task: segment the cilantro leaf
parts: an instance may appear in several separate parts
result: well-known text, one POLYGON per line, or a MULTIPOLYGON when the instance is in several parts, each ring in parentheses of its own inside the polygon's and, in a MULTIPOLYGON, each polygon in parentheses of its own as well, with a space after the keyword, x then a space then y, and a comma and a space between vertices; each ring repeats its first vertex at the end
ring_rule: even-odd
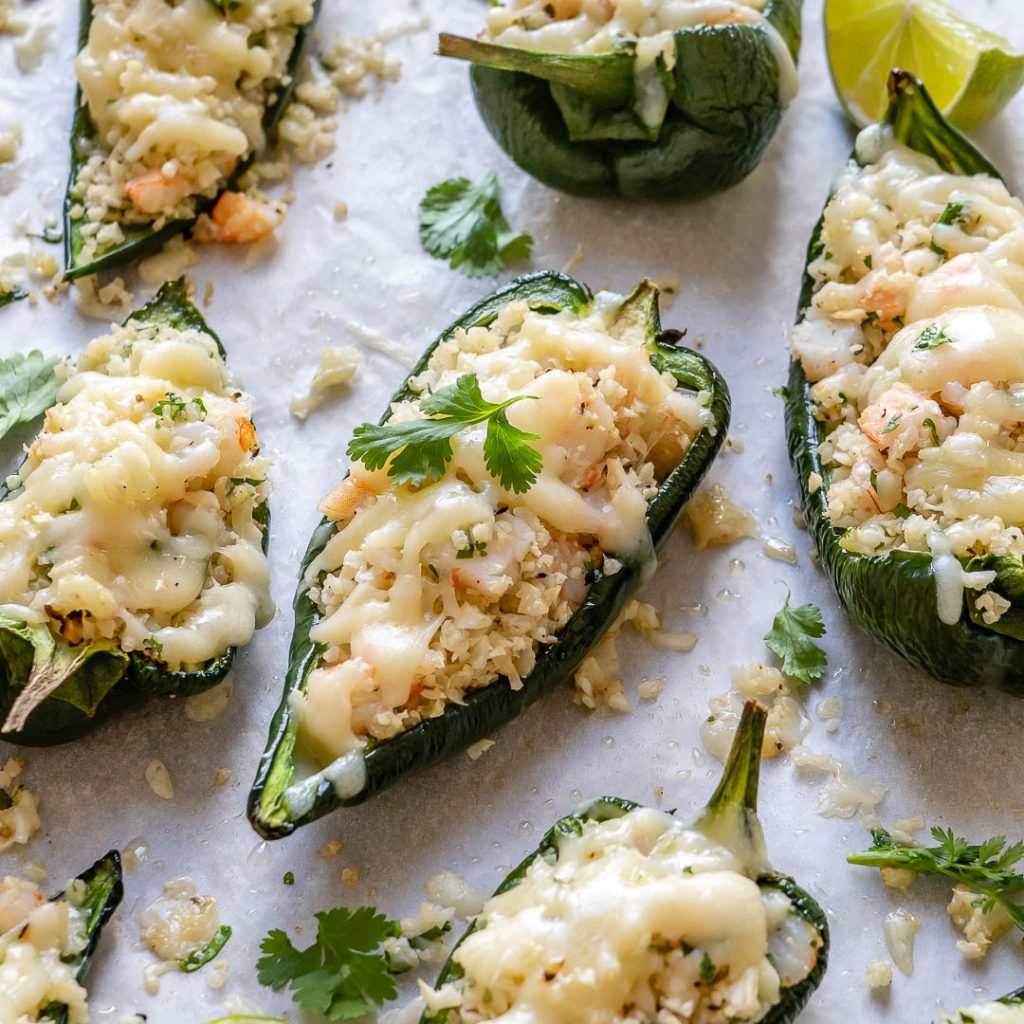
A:
POLYGON ((771 629, 764 637, 765 645, 783 661, 782 672, 786 675, 808 684, 821 677, 827 665, 827 654, 813 640, 825 636, 825 629, 820 610, 812 604, 790 607, 791 594, 788 593, 783 607, 775 617, 771 629))
POLYGON ((453 455, 451 438, 468 427, 483 422, 487 424, 483 452, 486 469, 507 489, 522 494, 534 484, 543 464, 541 454, 528 443, 540 438, 515 427, 508 421, 506 411, 511 404, 537 396, 518 395, 499 403, 488 402, 483 397, 475 374, 463 374, 454 384, 438 390, 421 401, 421 410, 433 417, 397 423, 363 424, 356 428, 347 449, 350 458, 360 461, 371 471, 379 470, 390 462, 387 475, 398 483, 416 486, 441 477, 453 455))
POLYGON ((40 351, 34 350, 26 354, 18 353, 6 359, 0 359, 0 439, 16 425, 29 422, 55 403, 59 384, 53 369, 59 361, 53 357, 44 357, 40 351))
POLYGON ((257 962, 257 975, 260 983, 277 990, 287 987, 291 989, 293 999, 304 1012, 323 1015, 332 1021, 356 1019, 365 1016, 384 1003, 397 997, 397 990, 381 947, 385 939, 399 935, 399 926, 369 907, 361 907, 354 911, 341 908, 315 914, 318 926, 316 941, 305 950, 297 950, 282 930, 272 930, 259 946, 265 955, 257 962))
POLYGON ((508 262, 528 259, 532 250, 532 238, 528 234, 513 232, 501 210, 497 175, 492 171, 478 185, 463 177, 450 179, 431 188, 420 203, 420 239, 425 250, 434 257, 449 260, 451 267, 470 277, 497 276, 508 262))
POLYGON ((896 844, 889 833, 882 829, 873 831, 874 844, 870 850, 848 855, 847 862, 860 866, 904 869, 923 876, 939 875, 965 885, 980 894, 975 904, 986 914, 998 905, 1002 907, 1020 931, 1024 931, 1024 905, 1017 901, 1024 895, 1024 877, 1011 869, 1024 858, 1024 843, 1007 844, 1006 836, 994 836, 974 846, 950 829, 933 828, 930 833, 938 845, 931 847, 913 847, 896 844))
POLYGON ((916 351, 930 350, 945 344, 950 344, 954 340, 937 324, 933 323, 924 329, 914 347, 916 351))

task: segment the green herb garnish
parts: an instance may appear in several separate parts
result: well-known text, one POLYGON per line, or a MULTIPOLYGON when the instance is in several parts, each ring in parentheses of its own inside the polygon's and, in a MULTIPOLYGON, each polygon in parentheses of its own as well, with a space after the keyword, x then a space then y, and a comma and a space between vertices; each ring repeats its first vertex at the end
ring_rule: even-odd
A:
POLYGON ((501 209, 497 175, 492 171, 478 185, 463 177, 450 179, 431 188, 420 204, 420 239, 425 250, 434 257, 449 260, 451 267, 470 277, 497 276, 508 262, 528 259, 532 249, 531 235, 512 231, 501 209))
POLYGON ((1018 929, 1024 932, 1024 907, 1015 900, 1024 894, 1024 877, 1011 870, 1024 856, 1024 843, 1008 845, 1005 836, 994 836, 977 845, 972 845, 949 829, 932 828, 931 835, 938 845, 933 847, 909 847, 895 844, 890 833, 880 829, 872 832, 874 846, 869 850, 849 855, 848 862, 859 866, 900 868, 922 875, 940 875, 967 886, 980 894, 975 906, 988 913, 998 905, 1006 912, 1018 929))
POLYGON ((914 346, 915 350, 928 350, 936 348, 942 345, 952 343, 953 339, 947 335, 939 325, 933 323, 923 330, 917 342, 914 346))
POLYGON ((707 952, 703 952, 700 965, 700 978, 703 983, 708 986, 713 985, 717 977, 718 970, 717 966, 707 952))
POLYGON ((199 397, 194 397, 187 402, 174 393, 169 391, 153 406, 153 413, 160 419, 167 419, 174 421, 184 418, 190 405, 196 410, 196 419, 205 420, 207 416, 207 411, 204 401, 199 397))
POLYGON ((892 432, 897 429, 899 423, 903 416, 902 412, 895 413, 881 432, 883 435, 892 432))
POLYGON ((539 439, 538 435, 526 433, 508 422, 506 410, 513 403, 538 396, 520 395, 495 404, 484 400, 475 374, 464 374, 455 383, 435 392, 421 402, 421 410, 433 417, 397 423, 373 424, 365 423, 356 428, 346 453, 372 471, 380 469, 390 462, 387 475, 398 483, 418 486, 441 477, 453 455, 450 438, 471 425, 486 422, 487 428, 483 448, 485 467, 505 488, 521 494, 535 483, 543 464, 541 454, 527 442, 539 439))
POLYGON ((922 420, 923 426, 928 427, 933 443, 936 447, 940 446, 940 441, 935 423, 933 419, 929 417, 922 420))
POLYGON ((400 936, 400 927, 370 907, 361 907, 354 911, 340 908, 315 914, 318 925, 315 943, 303 950, 296 950, 283 930, 274 929, 263 939, 260 948, 264 955, 256 964, 259 982, 275 990, 290 987, 293 999, 306 1013, 321 1014, 331 1021, 357 1019, 371 1013, 385 1002, 397 998, 397 992, 386 958, 380 949, 385 939, 400 936))
POLYGON ((790 606, 791 595, 788 591, 783 609, 775 616, 771 630, 764 636, 765 645, 783 661, 782 672, 786 675, 808 684, 822 676, 827 665, 827 654, 813 641, 824 636, 826 631, 820 611, 815 605, 805 604, 794 608, 790 606))
POLYGON ((0 439, 16 425, 29 422, 55 403, 59 385, 54 370, 58 360, 54 357, 45 357, 39 350, 33 350, 26 354, 19 353, 5 359, 0 359, 0 439))
POLYGON ((968 223, 969 219, 965 213, 970 204, 966 201, 950 201, 946 206, 938 221, 939 225, 955 225, 968 223))

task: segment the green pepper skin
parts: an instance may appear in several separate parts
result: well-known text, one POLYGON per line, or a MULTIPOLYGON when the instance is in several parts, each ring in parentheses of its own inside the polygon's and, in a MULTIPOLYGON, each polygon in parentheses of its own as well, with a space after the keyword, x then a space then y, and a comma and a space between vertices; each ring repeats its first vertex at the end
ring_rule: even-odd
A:
MULTIPOLYGON (((285 792, 295 779, 294 751, 297 724, 290 705, 291 692, 305 689, 307 677, 319 662, 322 651, 308 636, 319 615, 302 579, 309 564, 317 557, 336 530, 335 523, 324 519, 314 533, 300 568, 300 583, 294 599, 295 623, 282 701, 270 727, 268 743, 249 797, 249 818, 256 832, 268 839, 280 838, 337 808, 363 802, 409 772, 427 766, 484 738, 514 717, 572 673, 607 629, 643 579, 643 566, 627 563, 613 576, 598 575, 584 603, 561 632, 556 642, 538 654, 535 669, 515 692, 503 678, 472 693, 464 706, 450 706, 445 713, 375 745, 365 754, 366 784, 355 798, 339 799, 330 783, 321 778, 311 808, 294 816, 285 805, 285 792)), ((677 332, 661 332, 656 289, 645 282, 624 305, 618 319, 643 330, 655 366, 673 373, 682 385, 709 392, 714 428, 699 431, 678 467, 670 474, 649 506, 647 520, 655 549, 661 546, 714 459, 727 433, 731 403, 724 380, 710 363, 697 353, 676 346, 677 332)), ((428 349, 391 401, 415 397, 408 380, 424 370, 435 347, 459 328, 490 324, 509 301, 521 298, 540 311, 581 310, 593 300, 588 288, 561 274, 544 272, 521 277, 479 302, 445 331, 428 349)))
MULTIPOLYGON (((79 910, 85 915, 87 944, 72 962, 77 968, 76 977, 80 983, 84 981, 103 928, 121 902, 124 892, 123 888, 121 858, 115 849, 94 864, 77 879, 85 885, 83 901, 79 905, 79 910)), ((55 1003, 46 1007, 44 1012, 46 1019, 58 1024, 66 1024, 68 1009, 65 1004, 55 1003)), ((64 898, 64 892, 51 897, 53 902, 64 898)))
MULTIPOLYGON (((821 942, 816 963, 807 978, 791 987, 783 989, 783 998, 762 1020, 761 1024, 792 1024, 820 984, 827 968, 830 937, 825 912, 813 897, 788 876, 770 871, 758 875, 757 884, 764 889, 777 889, 791 899, 794 911, 813 927, 821 942)), ((720 785, 709 806, 693 825, 699 831, 709 812, 714 813, 716 803, 725 794, 727 804, 738 805, 738 796, 745 795, 745 805, 755 816, 761 745, 766 714, 759 706, 754 710, 748 705, 720 785), (729 786, 742 781, 733 756, 742 752, 750 778, 746 786, 729 786), (749 758, 744 755, 745 740, 757 737, 749 758)), ((505 878, 493 895, 498 895, 514 888, 522 882, 529 868, 538 857, 558 858, 562 838, 581 834, 584 822, 593 821, 599 822, 617 818, 643 806, 630 800, 613 797, 602 797, 587 802, 573 813, 562 818, 545 834, 538 847, 505 878)), ((450 954, 435 983, 435 989, 462 977, 462 970, 450 954)), ((433 1014, 425 1012, 419 1024, 450 1024, 447 1010, 433 1014)), ((452 953, 477 929, 472 922, 454 947, 452 953)), ((718 810, 725 810, 720 802, 718 810)))
MULTIPOLYGON (((780 76, 776 56, 763 30, 753 26, 720 25, 678 31, 675 35, 677 56, 668 115, 654 139, 632 124, 617 138, 574 140, 552 91, 552 79, 563 96, 593 101, 596 106, 621 108, 633 97, 632 58, 620 57, 631 75, 625 84, 615 56, 590 57, 534 54, 499 46, 488 46, 442 35, 441 53, 474 61, 470 76, 474 97, 483 121, 499 146, 528 174, 557 190, 585 196, 621 195, 632 199, 654 201, 689 199, 734 186, 756 168, 784 113, 779 97, 780 76), (565 67, 594 65, 588 81, 584 69, 567 76, 565 67), (515 69, 530 64, 545 77, 515 69)), ((771 0, 764 13, 796 58, 800 50, 802 0, 771 0)))
MULTIPOLYGON (((0 616, 0 722, 4 721, 32 673, 33 661, 42 658, 41 646, 53 644, 52 660, 78 658, 65 682, 30 713, 23 730, 0 733, 0 739, 26 746, 49 746, 71 741, 90 731, 116 713, 146 698, 194 695, 210 689, 224 679, 232 665, 236 649, 230 648, 201 668, 191 671, 172 670, 142 652, 123 653, 113 642, 99 642, 74 648, 53 639, 48 627, 37 628, 0 616)), ((222 356, 226 353, 221 342, 189 298, 184 279, 167 283, 146 306, 130 315, 127 322, 164 323, 177 328, 199 330, 214 339, 222 356)), ((254 514, 263 531, 263 547, 266 552, 269 536, 269 508, 266 503, 259 505, 254 514)), ((0 501, 6 497, 7 491, 0 489, 0 501)))
MULTIPOLYGON (((972 622, 966 611, 956 625, 946 625, 938 619, 936 584, 930 555, 896 551, 875 559, 845 551, 839 544, 843 532, 833 528, 827 514, 826 498, 829 476, 817 453, 826 432, 814 417, 810 388, 799 361, 792 359, 786 398, 786 426, 790 457, 801 491, 803 513, 823 565, 850 620, 920 670, 947 684, 969 686, 997 686, 1024 697, 1024 643, 972 622), (818 473, 825 482, 812 494, 807 483, 811 473, 818 473)), ((999 178, 998 170, 962 135, 944 120, 921 83, 907 73, 895 72, 890 81, 892 103, 888 119, 896 135, 906 145, 935 159, 948 172, 970 175, 981 174, 999 178)), ((798 317, 809 307, 813 291, 813 281, 805 273, 798 317)), ((821 228, 820 221, 808 250, 808 265, 816 254, 821 228)))
MULTIPOLYGON (((92 261, 83 264, 80 259, 83 243, 81 229, 86 222, 83 218, 73 218, 71 211, 76 202, 72 197, 71 192, 81 168, 88 158, 90 148, 96 137, 96 130, 83 99, 80 88, 76 87, 74 112, 70 138, 70 172, 63 206, 65 282, 142 258, 157 251, 169 240, 188 231, 200 214, 211 210, 222 193, 233 188, 258 155, 255 151, 240 161, 216 197, 198 203, 196 217, 176 220, 168 223, 157 231, 145 224, 121 226, 126 240, 92 261)), ((271 141, 275 138, 277 127, 293 95, 300 67, 322 6, 322 0, 314 0, 313 17, 310 22, 297 30, 295 44, 286 66, 286 84, 278 90, 276 100, 265 112, 262 122, 265 137, 271 141)), ((80 0, 79 28, 77 53, 86 46, 93 17, 93 0, 80 0)))

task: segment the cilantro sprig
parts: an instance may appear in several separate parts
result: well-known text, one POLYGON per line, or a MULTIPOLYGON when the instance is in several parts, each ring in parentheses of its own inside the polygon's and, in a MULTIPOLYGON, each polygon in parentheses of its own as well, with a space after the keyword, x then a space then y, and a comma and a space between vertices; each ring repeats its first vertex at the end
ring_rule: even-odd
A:
POLYGON ((540 438, 517 428, 508 421, 506 409, 514 403, 538 396, 518 395, 497 404, 483 399, 476 374, 464 374, 453 384, 434 392, 420 403, 421 410, 431 417, 398 423, 363 424, 356 428, 346 453, 372 471, 381 469, 390 462, 387 475, 400 484, 418 486, 442 476, 446 465, 453 457, 451 438, 469 426, 487 422, 483 453, 486 469, 505 489, 520 493, 527 491, 535 482, 543 464, 542 456, 529 442, 540 438))
POLYGON ((826 631, 819 609, 813 603, 794 607, 790 605, 791 595, 788 591, 783 608, 775 616, 772 627, 764 637, 765 645, 782 660, 782 673, 808 685, 823 676, 827 663, 827 654, 813 641, 824 636, 826 631))
POLYGON ((6 359, 0 359, 0 439, 16 425, 29 422, 55 403, 59 384, 54 371, 58 360, 53 357, 46 357, 37 349, 26 354, 18 353, 6 359))
POLYGON ((420 239, 425 250, 434 257, 449 260, 451 267, 470 277, 497 276, 508 262, 529 259, 533 242, 531 235, 512 231, 501 209, 497 175, 492 171, 478 184, 463 177, 450 179, 431 188, 420 203, 420 239))
POLYGON ((1024 843, 1008 844, 1005 836, 992 837, 974 846, 964 838, 956 836, 952 829, 933 828, 930 833, 938 845, 931 847, 917 847, 898 845, 887 831, 880 829, 872 832, 874 844, 871 849, 847 856, 848 863, 860 866, 905 869, 923 876, 939 875, 963 884, 981 895, 974 905, 987 914, 998 905, 1005 911, 1019 930, 1024 931, 1024 906, 1016 901, 1024 894, 1024 876, 1012 870, 1024 857, 1024 843))
POLYGON ((340 908, 315 914, 318 925, 315 943, 303 950, 296 949, 282 929, 271 930, 259 946, 264 955, 256 964, 259 983, 276 990, 288 987, 295 1002, 307 1013, 324 1015, 330 1021, 358 1019, 372 1012, 384 1003, 397 997, 397 990, 381 946, 386 939, 400 936, 400 926, 370 907, 361 907, 354 911, 340 908))

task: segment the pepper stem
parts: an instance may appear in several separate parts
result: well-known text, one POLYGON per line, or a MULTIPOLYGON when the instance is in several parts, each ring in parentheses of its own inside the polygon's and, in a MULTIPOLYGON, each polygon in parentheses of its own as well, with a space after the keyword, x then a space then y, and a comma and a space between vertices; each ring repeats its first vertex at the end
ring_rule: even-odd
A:
POLYGON ((695 830, 720 843, 741 859, 752 875, 760 874, 768 868, 767 856, 761 826, 756 813, 762 747, 767 716, 767 711, 755 701, 748 701, 744 707, 720 782, 705 808, 692 825, 695 830))

